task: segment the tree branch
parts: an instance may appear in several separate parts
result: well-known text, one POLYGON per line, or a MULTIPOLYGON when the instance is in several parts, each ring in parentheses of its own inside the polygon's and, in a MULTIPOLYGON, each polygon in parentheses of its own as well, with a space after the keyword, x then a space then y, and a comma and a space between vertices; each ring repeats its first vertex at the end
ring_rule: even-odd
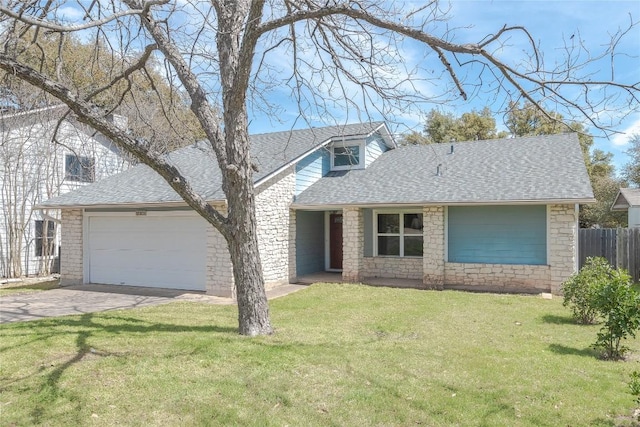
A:
POLYGON ((18 63, 4 54, 0 54, 0 69, 44 90, 64 103, 76 114, 77 120, 90 126, 104 135, 125 151, 131 154, 162 176, 165 180, 185 201, 194 210, 209 220, 211 224, 222 232, 227 230, 227 219, 198 195, 178 169, 173 165, 167 162, 164 156, 149 151, 134 138, 103 117, 96 106, 82 99, 71 92, 68 88, 29 68, 18 63))
POLYGON ((94 97, 103 92, 109 89, 115 85, 123 79, 128 79, 130 75, 134 72, 143 68, 146 64, 154 50, 158 49, 156 44, 152 44, 147 46, 142 54, 138 60, 120 74, 114 77, 109 83, 85 96, 85 101, 90 101, 94 97))
MULTIPOLYGON (((180 53, 175 44, 173 44, 157 22, 153 18, 147 8, 147 12, 141 15, 141 23, 147 29, 161 51, 172 66, 191 98, 191 108, 206 134, 209 141, 216 155, 220 169, 225 170, 228 164, 227 156, 223 146, 223 134, 218 124, 218 120, 214 113, 215 109, 210 105, 205 92, 196 75, 189 66, 180 53)), ((123 0, 128 6, 134 8, 138 5, 136 0, 123 0)))
POLYGON ((137 15, 146 13, 151 6, 166 4, 170 0, 149 0, 144 2, 144 6, 140 9, 132 9, 119 12, 98 20, 93 20, 85 24, 73 25, 61 25, 50 22, 43 17, 37 18, 24 16, 22 13, 17 13, 1 4, 0 6, 0 13, 4 14, 16 20, 24 23, 28 25, 46 29, 57 32, 75 32, 95 28, 126 16, 137 15))
MULTIPOLYGON (((494 75, 500 85, 509 91, 500 81, 500 75, 523 98, 535 105, 543 114, 547 115, 540 99, 536 100, 532 94, 537 91, 543 92, 542 100, 549 97, 543 93, 548 92, 566 107, 576 108, 594 127, 607 131, 612 131, 596 121, 591 113, 597 105, 591 102, 588 95, 602 86, 615 87, 628 94, 630 103, 638 103, 640 95, 640 83, 626 84, 613 81, 572 80, 568 77, 562 80, 555 78, 547 80, 545 76, 556 77, 555 73, 542 70, 538 49, 531 35, 526 28, 520 26, 504 27, 494 34, 477 43, 456 44, 427 33, 420 27, 413 27, 383 18, 384 14, 372 14, 357 1, 321 5, 311 0, 306 0, 295 4, 296 8, 290 7, 285 15, 263 23, 258 30, 261 34, 302 21, 323 22, 324 19, 336 16, 348 17, 356 21, 363 21, 377 28, 401 35, 424 43, 437 53, 439 58, 463 99, 468 99, 462 82, 458 78, 457 73, 446 58, 445 52, 467 55, 477 58, 467 63, 478 62, 497 71, 494 75), (491 44, 500 41, 505 34, 516 31, 523 33, 530 43, 532 51, 533 71, 523 72, 509 65, 487 50, 491 44), (587 104, 581 105, 560 92, 558 87, 579 86, 583 88, 582 93, 587 104), (527 88, 528 83, 532 85, 531 89, 527 88), (483 61, 477 59, 479 56, 483 61)), ((347 70, 336 60, 337 56, 331 53, 337 68, 342 71, 351 79, 347 70)), ((572 69, 568 63, 568 72, 572 69)), ((358 59, 354 55, 353 62, 358 59)))

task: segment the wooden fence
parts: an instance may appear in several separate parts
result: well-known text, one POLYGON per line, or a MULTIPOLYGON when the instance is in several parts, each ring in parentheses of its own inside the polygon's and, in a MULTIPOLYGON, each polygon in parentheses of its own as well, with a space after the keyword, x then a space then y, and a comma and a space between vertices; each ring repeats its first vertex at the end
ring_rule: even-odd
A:
POLYGON ((625 229, 621 228, 615 229, 579 229, 579 268, 583 266, 587 257, 597 256, 606 258, 613 267, 627 269, 635 282, 640 282, 640 227, 625 229))

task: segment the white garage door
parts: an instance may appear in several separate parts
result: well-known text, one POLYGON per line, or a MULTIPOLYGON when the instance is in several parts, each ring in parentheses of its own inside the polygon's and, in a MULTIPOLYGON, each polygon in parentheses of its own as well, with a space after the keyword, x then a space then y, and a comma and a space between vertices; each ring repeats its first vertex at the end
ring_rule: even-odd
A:
POLYGON ((205 290, 206 276, 206 221, 196 216, 156 215, 151 212, 146 216, 89 216, 88 245, 89 267, 89 282, 94 283, 171 288, 191 290, 205 290))

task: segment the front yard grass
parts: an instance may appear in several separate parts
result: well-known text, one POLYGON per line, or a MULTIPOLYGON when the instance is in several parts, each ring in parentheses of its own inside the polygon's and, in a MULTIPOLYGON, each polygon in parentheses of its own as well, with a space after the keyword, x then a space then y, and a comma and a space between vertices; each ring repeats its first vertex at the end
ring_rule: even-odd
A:
POLYGON ((526 426, 632 425, 633 400, 628 387, 631 371, 640 369, 640 341, 627 342, 632 349, 631 360, 624 362, 599 361, 590 347, 600 326, 574 325, 560 298, 545 300, 540 297, 409 290, 351 285, 318 284, 270 303, 275 336, 252 338, 238 336, 236 307, 184 302, 132 310, 89 314, 0 326, 0 425, 71 425, 189 426, 193 425, 320 426, 402 425, 449 426, 457 425, 526 426))
POLYGON ((29 293, 58 288, 60 283, 59 279, 26 279, 24 280, 12 283, 8 283, 0 285, 0 296, 15 294, 20 294, 29 293))

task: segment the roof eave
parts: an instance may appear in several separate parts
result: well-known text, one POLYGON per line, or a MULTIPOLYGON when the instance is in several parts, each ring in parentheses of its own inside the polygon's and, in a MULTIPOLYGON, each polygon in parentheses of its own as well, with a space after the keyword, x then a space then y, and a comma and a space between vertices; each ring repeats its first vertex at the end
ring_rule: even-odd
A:
POLYGON ((291 204, 291 209, 328 210, 333 210, 345 207, 374 208, 391 207, 439 206, 464 206, 487 205, 523 205, 576 204, 589 204, 596 203, 595 198, 582 198, 578 199, 552 199, 518 200, 489 200, 467 201, 421 201, 396 203, 390 202, 368 203, 353 203, 319 204, 303 204, 295 202, 291 204))
MULTIPOLYGON (((79 204, 75 205, 63 204, 41 204, 34 206, 34 210, 63 209, 106 209, 137 208, 143 209, 146 208, 160 208, 165 207, 169 208, 182 207, 188 207, 187 203, 183 201, 165 201, 161 202, 142 202, 120 203, 106 204, 102 203, 98 204, 79 204)), ((225 199, 220 200, 207 200, 207 203, 212 204, 219 204, 226 203, 225 199)))

